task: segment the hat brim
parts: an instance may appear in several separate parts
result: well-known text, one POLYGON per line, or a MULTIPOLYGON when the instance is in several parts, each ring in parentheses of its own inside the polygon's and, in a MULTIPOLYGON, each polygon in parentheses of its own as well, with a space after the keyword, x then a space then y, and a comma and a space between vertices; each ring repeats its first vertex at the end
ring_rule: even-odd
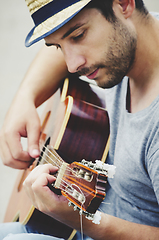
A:
POLYGON ((68 9, 64 9, 56 14, 50 17, 40 24, 32 29, 27 36, 25 42, 25 46, 28 47, 46 37, 54 32, 63 26, 68 22, 84 8, 91 0, 82 0, 68 7, 66 8, 68 9))

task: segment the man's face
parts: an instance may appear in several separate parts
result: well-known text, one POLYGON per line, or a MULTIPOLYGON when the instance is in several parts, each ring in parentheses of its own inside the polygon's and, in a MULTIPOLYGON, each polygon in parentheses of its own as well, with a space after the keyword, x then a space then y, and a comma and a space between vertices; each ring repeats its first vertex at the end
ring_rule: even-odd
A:
POLYGON ((73 73, 77 72, 81 75, 85 75, 90 79, 94 79, 100 87, 108 88, 113 86, 119 83, 122 79, 128 72, 132 66, 135 57, 136 43, 136 36, 133 31, 130 31, 118 18, 115 23, 111 23, 107 21, 103 15, 96 9, 85 9, 78 13, 74 18, 61 28, 52 34, 45 38, 46 45, 54 45, 58 47, 62 50, 69 72, 73 73))

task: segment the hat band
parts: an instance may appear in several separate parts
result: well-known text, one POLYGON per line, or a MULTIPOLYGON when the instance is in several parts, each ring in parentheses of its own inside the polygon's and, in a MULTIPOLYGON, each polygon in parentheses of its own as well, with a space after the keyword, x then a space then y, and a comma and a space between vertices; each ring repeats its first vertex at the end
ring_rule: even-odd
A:
POLYGON ((66 0, 68 1, 60 0, 53 0, 53 1, 47 4, 32 14, 32 17, 35 24, 37 26, 43 22, 50 17, 66 8, 75 3, 80 1, 82 0, 66 0), (56 9, 55 7, 56 5, 56 9))

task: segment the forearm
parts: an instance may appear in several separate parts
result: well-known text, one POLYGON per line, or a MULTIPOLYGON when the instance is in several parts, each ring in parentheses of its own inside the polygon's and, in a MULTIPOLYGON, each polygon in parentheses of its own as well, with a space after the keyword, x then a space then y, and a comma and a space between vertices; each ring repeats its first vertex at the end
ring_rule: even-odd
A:
POLYGON ((37 108, 40 105, 47 99, 55 92, 59 85, 59 83, 68 73, 63 57, 61 50, 58 50, 54 47, 48 47, 44 46, 37 55, 28 70, 22 82, 17 95, 29 97, 35 104, 37 108))
POLYGON ((38 157, 40 153, 39 142, 41 126, 39 117, 37 113, 36 108, 40 105, 46 100, 55 92, 59 85, 61 80, 65 77, 68 73, 61 51, 56 49, 55 47, 48 47, 44 46, 36 57, 32 63, 25 76, 6 116, 5 121, 2 128, 0 132, 0 152, 1 158, 4 164, 11 167, 21 169, 27 168, 32 162, 32 158, 38 157), (28 149, 29 150, 25 151, 21 143, 21 137, 28 137, 28 149))
POLYGON ((134 223, 117 218, 106 214, 102 214, 101 224, 97 225, 93 224, 91 221, 85 220, 83 222, 83 229, 85 234, 97 240, 120 240, 118 239, 125 240, 155 240, 159 238, 159 228, 155 227, 148 226, 134 223))
MULTIPOLYGON (((154 240, 159 239, 159 228, 140 224, 138 224, 127 221, 102 213, 102 216, 100 224, 94 224, 91 220, 87 220, 83 215, 82 224, 82 229, 85 235, 89 236, 90 237, 95 240, 154 240)), ((80 216, 78 212, 73 212, 71 215, 71 212, 65 216, 66 221, 62 221, 71 227, 76 229, 81 232, 80 216)), ((56 218, 59 220, 61 219, 56 218)))
MULTIPOLYGON (((82 229, 85 235, 89 236, 90 237, 95 240, 154 240, 159 239, 159 228, 140 224, 138 224, 127 221, 105 214, 102 213, 102 217, 99 225, 94 223, 90 220, 86 219, 83 215, 82 220, 82 229)), ((81 218, 77 210, 75 213, 72 208, 72 214, 71 211, 69 213, 63 213, 62 222, 71 227, 79 231, 81 231, 81 225, 80 220, 81 218)), ((57 219, 57 220, 61 221, 61 219, 57 217, 55 213, 51 214, 48 215, 52 216, 51 215, 57 219)))

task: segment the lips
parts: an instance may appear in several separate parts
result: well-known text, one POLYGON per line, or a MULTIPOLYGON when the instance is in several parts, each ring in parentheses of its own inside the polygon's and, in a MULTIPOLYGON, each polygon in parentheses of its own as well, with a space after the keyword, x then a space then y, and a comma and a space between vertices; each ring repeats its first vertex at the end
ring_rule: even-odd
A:
POLYGON ((96 69, 95 71, 85 77, 89 78, 87 79, 94 79, 97 74, 99 70, 100 69, 96 69))

